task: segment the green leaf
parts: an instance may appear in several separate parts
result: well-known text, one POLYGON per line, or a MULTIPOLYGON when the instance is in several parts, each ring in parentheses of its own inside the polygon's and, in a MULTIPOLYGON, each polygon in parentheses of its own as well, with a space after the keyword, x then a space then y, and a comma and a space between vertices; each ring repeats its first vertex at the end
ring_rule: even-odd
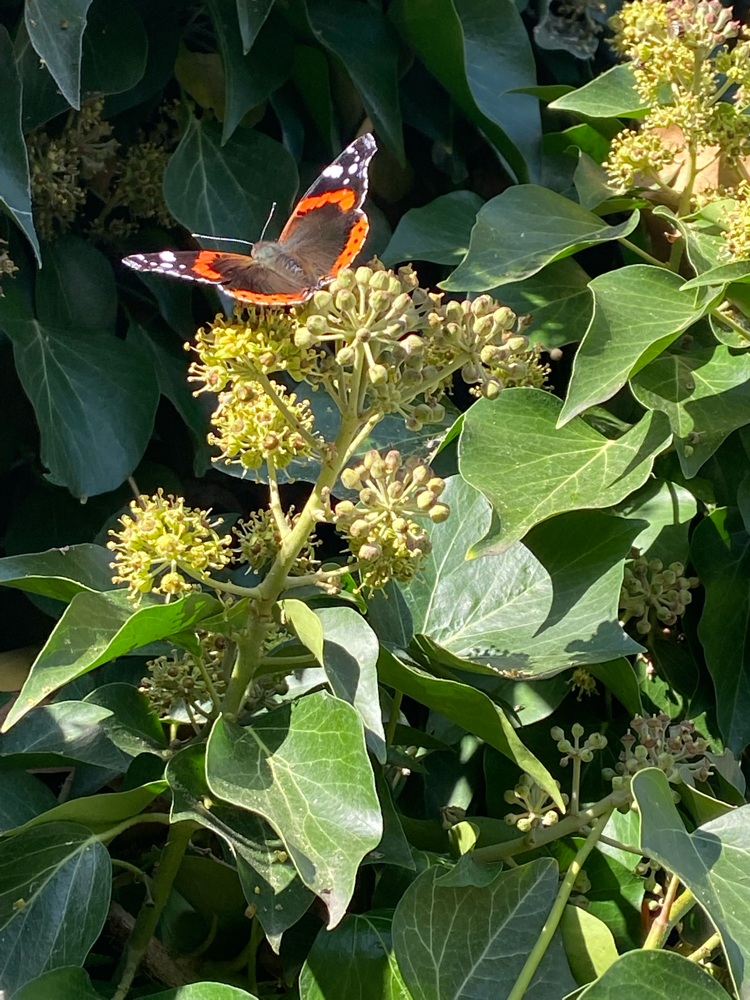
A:
POLYGON ((174 884, 175 888, 193 908, 210 923, 216 917, 220 927, 242 919, 245 915, 247 904, 242 888, 237 870, 226 863, 211 856, 186 855, 183 859, 174 884))
POLYGON ((313 610, 301 600, 290 598, 280 602, 282 611, 288 619, 301 643, 309 649, 322 666, 324 656, 324 637, 322 623, 313 610))
POLYGON ((632 376, 649 364, 683 332, 699 319, 703 312, 702 304, 697 298, 681 291, 682 280, 679 275, 648 265, 632 265, 597 277, 590 284, 595 303, 592 320, 576 355, 565 403, 558 422, 559 427, 591 406, 604 402, 616 394, 632 376))
POLYGON ((239 127, 223 147, 221 125, 205 117, 200 119, 191 118, 178 147, 168 163, 164 176, 164 195, 170 211, 178 221, 190 231, 242 239, 258 238, 273 202, 277 202, 277 216, 284 219, 299 183, 293 158, 281 144, 254 130, 239 127))
POLYGON ((82 41, 87 13, 92 0, 37 0, 33 3, 25 5, 25 24, 34 49, 44 62, 66 100, 75 108, 80 108, 80 92, 82 41))
POLYGON ((631 662, 625 658, 621 657, 601 664, 587 664, 586 669, 612 692, 632 716, 643 713, 643 706, 641 700, 639 683, 631 662))
POLYGON ((716 694, 716 718, 726 745, 738 756, 750 742, 750 664, 745 652, 748 644, 748 623, 750 619, 750 537, 744 532, 730 533, 722 526, 727 511, 717 510, 698 525, 692 540, 691 559, 705 589, 705 603, 698 628, 698 632, 716 694))
MULTIPOLYGON (((506 1000, 541 930, 558 892, 558 868, 554 860, 546 858, 503 872, 500 865, 465 866, 462 882, 434 867, 424 872, 407 889, 397 907, 393 919, 393 943, 399 967, 414 1000, 506 1000)), ((528 1000, 559 1000, 575 988, 561 944, 560 934, 555 935, 525 995, 528 1000)))
POLYGON ((363 720, 368 747, 381 765, 385 763, 387 754, 379 696, 377 668, 379 645, 377 636, 362 616, 352 608, 346 607, 319 608, 314 612, 320 622, 324 639, 322 664, 334 695, 353 706, 363 720))
POLYGON ((255 995, 233 986, 215 982, 206 982, 204 983, 194 983, 164 992, 149 995, 149 1000, 257 1000, 255 995))
POLYGON ((85 591, 98 592, 116 589, 112 581, 111 554, 105 547, 91 543, 83 543, 72 547, 50 549, 44 552, 0 558, 0 584, 10 587, 68 602, 78 593, 85 591))
POLYGON ((502 521, 502 531, 491 547, 494 553, 506 551, 536 523, 566 510, 612 506, 620 502, 649 478, 654 458, 669 444, 670 436, 665 418, 650 411, 634 427, 618 439, 607 439, 578 418, 556 430, 562 402, 547 392, 524 388, 512 388, 504 390, 495 401, 481 400, 466 412, 459 447, 460 473, 489 499, 502 521))
POLYGON ((109 710, 112 714, 102 721, 102 727, 114 744, 124 752, 134 757, 141 753, 151 753, 162 754, 168 749, 168 743, 163 726, 145 694, 130 684, 122 683, 112 683, 99 686, 84 699, 84 703, 97 705, 109 710))
POLYGON ((636 211, 624 222, 612 227, 576 203, 548 189, 531 185, 518 185, 509 188, 485 204, 480 210, 473 230, 468 254, 448 279, 440 283, 441 288, 455 292, 482 291, 529 277, 551 262, 571 255, 585 248, 625 237, 636 228, 640 214, 636 211))
POLYGON ((721 935, 734 983, 740 996, 746 996, 750 977, 747 971, 750 958, 750 942, 746 933, 750 916, 750 807, 744 806, 696 829, 693 834, 688 834, 673 801, 671 788, 663 772, 655 768, 649 768, 633 776, 632 788, 641 814, 641 845, 643 850, 677 875, 685 886, 691 890, 721 935))
POLYGON ((604 922, 581 907, 568 905, 563 913, 560 926, 565 952, 573 975, 579 985, 587 984, 602 975, 618 958, 618 952, 612 933, 604 922))
POLYGON ((3 792, 0 798, 0 832, 4 833, 22 825, 42 813, 56 806, 57 799, 47 786, 35 776, 23 770, 3 772, 1 779, 3 792))
POLYGON ((111 713, 106 709, 76 701, 70 701, 39 707, 11 731, 0 734, 0 757, 13 760, 25 767, 44 766, 33 762, 36 757, 43 757, 52 766, 64 764, 68 761, 96 765, 116 771, 123 771, 127 765, 127 759, 109 740, 101 724, 111 713), (28 755, 27 760, 20 760, 21 755, 28 755))
POLYGON ((21 82, 15 64, 12 41, 5 27, 0 24, 0 133, 4 136, 0 152, 0 206, 6 210, 29 240, 41 266, 41 254, 32 216, 28 157, 21 124, 22 102, 21 82))
POLYGON ((634 539, 633 546, 649 559, 659 558, 667 564, 675 560, 687 562, 689 547, 689 533, 690 523, 697 513, 697 504, 694 496, 684 488, 675 483, 653 478, 616 508, 618 516, 645 521, 648 526, 634 539))
POLYGON ((379 9, 368 5, 353 6, 348 0, 307 0, 307 9, 310 26, 315 37, 321 45, 341 61, 359 92, 366 111, 372 120, 376 131, 400 162, 404 161, 404 147, 398 95, 398 45, 391 26, 379 9))
POLYGON ((43 974, 29 982, 14 994, 14 1000, 49 1000, 54 997, 54 1000, 101 1000, 101 995, 95 992, 88 975, 81 967, 67 966, 43 974))
POLYGON ((442 195, 423 207, 410 209, 402 215, 381 258, 386 266, 391 267, 399 263, 419 260, 445 264, 458 264, 468 251, 471 233, 477 214, 484 202, 482 198, 474 192, 461 190, 442 195))
POLYGON ((269 14, 273 4, 273 0, 236 0, 237 15, 244 53, 248 53, 252 47, 259 32, 269 14))
POLYGON ((208 6, 219 44, 224 70, 226 91, 222 139, 223 144, 227 142, 247 112, 261 104, 291 76, 294 43, 289 27, 283 19, 272 16, 261 27, 252 54, 243 53, 244 40, 239 33, 237 11, 225 0, 209 0, 208 6))
POLYGON ((219 719, 207 743, 207 784, 218 797, 263 816, 279 833, 304 883, 327 904, 330 928, 339 923, 352 896, 356 873, 363 856, 378 845, 382 834, 382 820, 360 719, 352 707, 324 692, 316 692, 273 711, 243 728, 219 719))
POLYGON ((73 823, 55 823, 44 825, 20 835, 0 841, 0 981, 9 995, 34 978, 49 970, 72 965, 81 965, 102 930, 110 902, 111 863, 106 848, 85 828, 73 823))
POLYGON ((580 88, 553 101, 548 106, 550 110, 570 111, 586 117, 595 118, 605 118, 616 117, 637 118, 644 117, 649 109, 637 91, 635 84, 635 77, 632 66, 628 64, 623 64, 614 67, 580 88))
POLYGON ((400 585, 406 632, 426 636, 449 653, 500 677, 543 677, 572 666, 599 663, 638 651, 617 622, 623 567, 639 526, 601 513, 576 512, 538 526, 524 544, 518 543, 502 553, 467 561, 465 555, 489 530, 493 512, 482 494, 457 476, 450 478, 443 497, 452 510, 449 520, 431 529, 432 552, 424 562, 419 576, 407 586, 400 585))
MULTIPOLYGON (((520 182, 528 179, 529 169, 521 150, 505 127, 516 125, 528 136, 528 126, 521 123, 518 116, 530 112, 529 120, 535 122, 538 112, 536 100, 528 95, 502 95, 503 122, 490 117, 487 112, 498 114, 498 88, 488 95, 485 90, 486 74, 498 61, 496 51, 480 52, 484 41, 482 30, 488 31, 495 44, 503 23, 513 30, 513 37, 517 39, 515 18, 508 12, 509 2, 490 7, 481 1, 475 4, 463 1, 458 8, 452 0, 396 0, 390 5, 389 14, 402 37, 416 52, 423 63, 449 93, 459 108, 488 138, 506 161, 520 182), (460 12, 466 13, 469 36, 465 35, 460 12), (478 62, 470 67, 470 59, 478 62)), ((513 75, 505 66, 500 77, 510 90, 529 81, 523 80, 524 73, 517 74, 521 84, 512 83, 513 75)), ((527 36, 518 51, 524 55, 520 70, 529 70, 527 36)))
POLYGON ((212 831, 225 841, 236 858, 240 879, 248 902, 257 907, 257 916, 273 949, 278 952, 282 934, 302 916, 314 899, 313 893, 302 883, 291 861, 280 861, 280 854, 284 849, 284 842, 261 817, 230 804, 212 799, 205 775, 205 746, 187 747, 171 758, 165 773, 173 795, 171 817, 173 822, 192 820, 212 831))
POLYGON ((708 270, 685 282, 682 286, 682 290, 686 291, 707 286, 725 286, 734 282, 750 282, 750 261, 743 260, 722 264, 708 270))
POLYGON ((7 731, 29 710, 58 688, 108 661, 154 641, 172 636, 189 629, 205 618, 217 613, 219 605, 215 598, 203 593, 193 593, 184 598, 168 604, 144 602, 136 609, 123 591, 106 594, 96 594, 85 591, 74 596, 35 662, 20 694, 4 723, 1 732, 7 731))
POLYGON ((617 1000, 637 994, 639 1000, 669 1000, 688 997, 692 1000, 727 1000, 728 995, 714 979, 698 965, 673 952, 636 950, 621 956, 605 973, 602 977, 579 994, 579 1000, 617 1000))
POLYGON ((105 0, 96 0, 90 8, 82 45, 81 83, 84 93, 119 94, 130 90, 138 84, 144 76, 148 55, 148 38, 142 21, 136 10, 128 3, 121 3, 114 6, 105 0))
POLYGON ((121 822, 142 813, 150 803, 167 789, 167 783, 163 781, 155 781, 127 791, 112 793, 104 793, 72 799, 57 805, 10 831, 13 835, 20 834, 43 824, 59 822, 68 822, 80 824, 95 833, 100 834, 121 822))
POLYGON ((68 235, 44 246, 44 266, 37 276, 35 289, 36 315, 42 325, 71 331, 82 328, 96 333, 101 337, 104 330, 114 332, 118 306, 117 292, 112 267, 107 258, 91 244, 80 238, 68 235))
POLYGON ((559 347, 571 342, 581 340, 590 322, 593 308, 593 299, 588 287, 589 277, 580 265, 571 258, 565 258, 548 265, 536 274, 522 281, 503 284, 499 289, 490 291, 499 301, 508 306, 520 315, 531 314, 531 323, 524 331, 532 343, 539 342, 547 349, 559 347))
POLYGON ((586 209, 593 210, 618 194, 617 190, 610 186, 607 173, 598 162, 581 149, 574 176, 574 183, 579 202, 586 209))
POLYGON ((335 996, 349 1000, 412 1000, 402 979, 393 951, 391 939, 391 919, 383 915, 366 913, 362 914, 348 914, 333 932, 322 930, 318 935, 303 965, 299 980, 300 1000, 329 1000, 335 996))
POLYGON ((668 417, 675 436, 675 445, 684 477, 692 478, 732 432, 750 422, 750 355, 745 353, 738 355, 721 345, 706 348, 696 346, 685 352, 666 354, 654 361, 636 375, 631 384, 635 396, 645 406, 664 412, 668 417))
POLYGON ((543 788, 558 805, 562 804, 559 790, 552 776, 536 757, 523 744, 502 709, 483 692, 459 681, 435 677, 412 664, 404 663, 383 647, 377 664, 381 682, 392 687, 450 719, 492 746, 517 764, 519 768, 531 775, 539 786, 543 788))

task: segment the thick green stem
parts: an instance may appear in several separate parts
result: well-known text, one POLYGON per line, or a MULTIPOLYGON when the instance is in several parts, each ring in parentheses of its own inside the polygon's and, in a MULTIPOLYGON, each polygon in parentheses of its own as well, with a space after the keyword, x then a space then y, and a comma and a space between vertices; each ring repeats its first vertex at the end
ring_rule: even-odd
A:
POLYGON ((697 963, 709 958, 713 951, 721 945, 721 934, 717 931, 712 935, 698 948, 687 956, 688 960, 697 963))
POLYGON ((197 826, 191 822, 181 822, 172 825, 153 879, 151 906, 146 901, 141 907, 124 953, 119 984, 112 1000, 125 1000, 144 953, 150 942, 170 893, 175 878, 182 862, 191 834, 197 826))
POLYGON ((527 959, 521 972, 509 995, 507 1000, 522 1000, 550 944, 559 924, 575 882, 584 865, 586 859, 594 847, 612 812, 611 808, 601 815, 571 864, 560 887, 557 897, 539 937, 527 959))
POLYGON ((386 743, 389 747, 392 745, 394 736, 400 713, 401 706, 403 698, 403 692, 397 690, 394 695, 389 718, 385 731, 386 743))
POLYGON ((273 623, 270 613, 270 606, 256 601, 251 607, 245 636, 237 641, 237 653, 227 690, 221 705, 222 714, 230 721, 236 721, 244 703, 247 689, 263 660, 263 645, 273 623))
POLYGON ((672 925, 670 920, 680 878, 676 875, 672 875, 662 907, 659 913, 652 923, 643 946, 643 950, 654 950, 661 949, 666 941, 672 925))

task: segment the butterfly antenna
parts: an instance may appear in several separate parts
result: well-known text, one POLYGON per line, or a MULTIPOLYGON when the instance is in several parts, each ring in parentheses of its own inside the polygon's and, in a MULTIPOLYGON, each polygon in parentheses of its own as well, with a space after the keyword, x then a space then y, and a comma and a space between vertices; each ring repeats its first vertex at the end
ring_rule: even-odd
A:
POLYGON ((273 216, 275 210, 277 206, 277 202, 273 201, 268 217, 264 226, 261 234, 260 239, 262 241, 269 224, 273 216))
POLYGON ((241 243, 246 245, 253 246, 253 242, 245 240, 225 237, 219 237, 207 234, 191 233, 190 235, 195 238, 205 239, 217 241, 241 243))

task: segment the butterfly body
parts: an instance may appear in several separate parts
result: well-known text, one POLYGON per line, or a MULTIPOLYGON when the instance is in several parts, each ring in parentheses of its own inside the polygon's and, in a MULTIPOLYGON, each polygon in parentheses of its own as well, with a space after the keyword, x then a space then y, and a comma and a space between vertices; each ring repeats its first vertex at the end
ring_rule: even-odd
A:
POLYGON ((124 258, 124 263, 133 269, 216 285, 239 301, 266 306, 287 306, 304 303, 319 289, 330 283, 341 269, 351 263, 362 249, 369 229, 367 216, 361 207, 367 193, 368 167, 377 147, 372 134, 365 134, 351 143, 333 163, 329 165, 297 204, 277 241, 260 241, 254 244, 249 255, 210 250, 192 251, 165 251, 149 254, 137 254, 124 258))

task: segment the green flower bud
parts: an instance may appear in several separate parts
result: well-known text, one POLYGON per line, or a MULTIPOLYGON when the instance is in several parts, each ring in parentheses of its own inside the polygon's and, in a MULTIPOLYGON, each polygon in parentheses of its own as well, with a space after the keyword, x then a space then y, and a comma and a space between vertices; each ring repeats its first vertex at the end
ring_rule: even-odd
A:
POLYGON ((525 351, 528 349, 529 343, 527 338, 522 336, 513 336, 506 341, 507 348, 513 353, 520 353, 525 351))
MULTIPOLYGON (((391 278, 386 271, 378 271, 373 273, 369 280, 369 286, 374 289, 384 291, 389 289, 391 278)), ((400 284, 398 284, 398 288, 400 291, 400 284)))
POLYGON ((388 370, 384 365, 376 364, 369 367, 368 372, 368 378, 371 384, 376 385, 381 385, 387 383, 388 379, 388 370))
POLYGON ((437 524, 446 521, 450 513, 450 508, 447 504, 436 503, 429 511, 429 516, 432 522, 437 524))
POLYGON ((335 308, 341 312, 347 312, 356 308, 357 301, 353 293, 347 289, 341 289, 336 293, 335 308))
POLYGON ((366 266, 359 266, 354 273, 354 276, 357 284, 362 285, 368 284, 373 275, 372 269, 366 266))
POLYGON ((379 558, 382 554, 382 548, 380 545, 371 543, 365 543, 360 548, 358 554, 359 558, 367 561, 371 561, 379 558))
POLYGON ((571 728, 572 735, 576 738, 579 738, 584 735, 584 727, 578 723, 574 723, 571 728))
POLYGON ((386 455, 384 459, 387 471, 391 473, 398 471, 402 465, 401 455, 398 450, 392 449, 386 455))
POLYGON ((495 311, 493 317, 497 325, 504 329, 512 329, 516 321, 516 316, 512 310, 506 306, 502 306, 495 311))
POLYGON ((336 362, 342 367, 346 367, 350 366, 354 363, 356 355, 354 348, 348 345, 345 345, 336 352, 336 362))
POLYGON ((351 468, 345 468, 341 474, 341 481, 345 488, 352 490, 360 490, 362 486, 360 478, 355 469, 351 468))
POLYGON ((428 511, 436 502, 437 498, 432 492, 427 489, 419 492, 416 497, 416 503, 418 508, 422 511, 428 511))
MULTIPOLYGON (((330 292, 324 289, 320 290, 317 290, 313 295, 312 301, 313 307, 321 312, 326 312, 330 310, 333 303, 333 297, 330 292)), ((313 317, 309 317, 305 324, 309 326, 309 321, 313 317)), ((323 317, 324 321, 325 323, 325 317, 323 317)))
POLYGON ((338 272, 337 279, 338 288, 343 288, 351 290, 354 288, 357 280, 355 273, 345 268, 338 272))

